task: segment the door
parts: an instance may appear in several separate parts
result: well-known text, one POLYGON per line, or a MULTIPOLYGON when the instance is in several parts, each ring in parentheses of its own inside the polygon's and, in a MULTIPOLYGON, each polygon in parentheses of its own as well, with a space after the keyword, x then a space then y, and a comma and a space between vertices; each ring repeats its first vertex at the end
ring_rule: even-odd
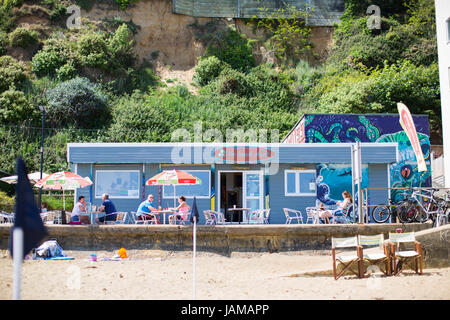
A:
MULTIPOLYGON (((246 213, 248 213, 254 210, 263 209, 263 176, 262 171, 245 171, 243 174, 243 207, 252 209, 246 213)), ((247 214, 243 214, 243 221, 247 223, 247 214)))

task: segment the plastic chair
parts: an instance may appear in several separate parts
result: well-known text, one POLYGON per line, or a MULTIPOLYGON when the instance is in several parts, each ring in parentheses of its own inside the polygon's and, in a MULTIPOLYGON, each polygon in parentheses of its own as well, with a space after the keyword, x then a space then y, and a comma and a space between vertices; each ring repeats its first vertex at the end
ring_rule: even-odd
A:
POLYGON ((8 213, 3 211, 1 212, 0 213, 0 224, 5 223, 14 223, 14 213, 8 213))
POLYGON ((421 243, 415 240, 415 236, 414 232, 409 232, 407 233, 389 233, 389 238, 391 259, 393 266, 392 268, 395 276, 399 275, 405 269, 406 265, 419 274, 423 274, 423 256, 421 243), (400 243, 414 243, 414 250, 400 250, 400 243), (415 264, 411 266, 411 262, 415 264))
POLYGON ((299 223, 301 222, 303 225, 303 217, 301 212, 297 210, 287 208, 283 208, 286 218, 286 224, 290 224, 293 220, 297 220, 298 224, 299 223))
POLYGON ((307 218, 306 223, 310 222, 313 224, 320 224, 319 211, 317 207, 308 207, 306 208, 307 218))
POLYGON ((391 274, 391 263, 390 258, 389 245, 384 242, 384 237, 383 234, 369 236, 363 235, 358 235, 358 241, 360 246, 364 249, 369 246, 377 246, 384 250, 380 252, 373 252, 367 253, 363 252, 363 258, 364 262, 368 263, 369 265, 365 272, 363 269, 362 277, 368 271, 370 266, 374 265, 379 267, 379 268, 385 275, 390 276, 391 274), (384 272, 381 267, 384 263, 384 272))
POLYGON ((362 247, 358 244, 358 239, 355 235, 354 237, 342 238, 338 238, 332 237, 332 249, 333 271, 334 279, 336 280, 342 276, 346 271, 350 271, 356 275, 360 278, 362 277, 362 268, 363 256, 362 247), (341 248, 355 248, 356 253, 344 255, 338 254, 336 249, 340 249, 341 248), (337 269, 340 264, 344 267, 338 274, 337 269), (358 270, 356 271, 351 268, 356 263, 358 266, 358 270))
POLYGON ((207 225, 211 225, 215 224, 215 220, 213 215, 214 211, 210 210, 204 210, 203 212, 205 219, 205 224, 207 225))

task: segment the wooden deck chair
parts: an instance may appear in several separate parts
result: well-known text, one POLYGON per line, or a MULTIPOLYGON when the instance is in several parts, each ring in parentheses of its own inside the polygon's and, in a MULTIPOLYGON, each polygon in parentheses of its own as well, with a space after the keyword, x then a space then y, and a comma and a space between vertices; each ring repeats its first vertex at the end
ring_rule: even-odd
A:
POLYGON ((423 274, 423 259, 422 248, 421 243, 415 240, 414 232, 409 232, 407 233, 389 233, 390 251, 391 255, 391 259, 393 266, 392 268, 395 276, 399 275, 407 266, 419 274, 423 274), (406 250, 400 251, 400 245, 401 243, 414 243, 414 250, 406 250))
MULTIPOLYGON (((377 246, 383 250, 382 252, 363 252, 363 262, 369 263, 369 267, 373 265, 378 266, 385 275, 390 276, 391 274, 391 265, 389 248, 389 244, 384 242, 384 237, 382 233, 377 235, 368 236, 364 235, 359 235, 358 238, 359 245, 364 249, 369 246, 377 246), (384 272, 382 267, 384 264, 384 272)), ((365 271, 363 267, 362 278, 368 272, 368 267, 365 271)))
POLYGON ((293 220, 295 220, 299 223, 302 223, 303 225, 303 217, 301 212, 300 211, 287 208, 283 208, 286 218, 286 224, 290 224, 293 220))
POLYGON ((350 271, 356 275, 360 278, 362 277, 362 264, 363 260, 362 253, 363 255, 362 248, 358 243, 358 239, 355 235, 354 237, 342 238, 338 238, 332 237, 332 249, 333 271, 334 279, 336 280, 340 278, 346 271, 350 271), (343 255, 337 254, 336 249, 343 248, 352 248, 354 247, 356 251, 351 254, 343 255), (338 273, 337 269, 339 265, 343 265, 343 269, 338 273), (357 263, 357 271, 353 270, 352 267, 357 263))

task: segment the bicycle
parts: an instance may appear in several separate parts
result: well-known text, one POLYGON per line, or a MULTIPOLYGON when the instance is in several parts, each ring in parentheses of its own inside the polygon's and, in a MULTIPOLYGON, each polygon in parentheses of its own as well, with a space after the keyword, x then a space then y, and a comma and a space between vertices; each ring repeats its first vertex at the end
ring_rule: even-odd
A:
POLYGON ((399 220, 403 223, 410 223, 415 221, 421 223, 425 222, 431 218, 434 218, 438 213, 442 211, 443 207, 443 203, 441 198, 434 196, 434 193, 439 189, 423 190, 416 188, 412 188, 413 191, 410 197, 399 209, 399 220))
POLYGON ((406 198, 409 194, 405 193, 407 192, 401 194, 404 196, 404 200, 400 202, 395 202, 391 199, 389 199, 389 204, 387 205, 380 205, 376 206, 372 209, 371 214, 372 220, 376 222, 377 223, 384 223, 390 219, 391 217, 398 216, 398 207, 402 208, 407 204, 409 204, 409 202, 406 198))

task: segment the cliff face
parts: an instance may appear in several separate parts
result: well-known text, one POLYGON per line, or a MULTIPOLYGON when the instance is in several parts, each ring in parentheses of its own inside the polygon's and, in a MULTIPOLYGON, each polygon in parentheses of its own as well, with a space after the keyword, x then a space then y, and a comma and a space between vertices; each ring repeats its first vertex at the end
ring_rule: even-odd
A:
MULTIPOLYGON (((172 13, 172 0, 140 0, 137 4, 130 5, 125 11, 118 10, 117 6, 106 3, 97 3, 87 12, 82 10, 82 17, 99 21, 107 18, 120 17, 127 21, 131 19, 134 23, 140 27, 139 32, 135 35, 136 51, 140 59, 155 60, 156 52, 158 52, 156 65, 165 66, 173 70, 187 70, 192 68, 196 65, 198 57, 204 54, 205 48, 203 44, 195 39, 193 24, 198 25, 204 25, 209 22, 219 20, 225 24, 236 24, 239 30, 251 38, 257 37, 248 26, 239 19, 230 21, 222 18, 197 18, 185 15, 172 13)), ((332 28, 326 27, 313 27, 311 39, 315 47, 315 52, 321 57, 325 56, 332 43, 332 28)), ((263 55, 264 50, 258 50, 257 55, 263 55)))

